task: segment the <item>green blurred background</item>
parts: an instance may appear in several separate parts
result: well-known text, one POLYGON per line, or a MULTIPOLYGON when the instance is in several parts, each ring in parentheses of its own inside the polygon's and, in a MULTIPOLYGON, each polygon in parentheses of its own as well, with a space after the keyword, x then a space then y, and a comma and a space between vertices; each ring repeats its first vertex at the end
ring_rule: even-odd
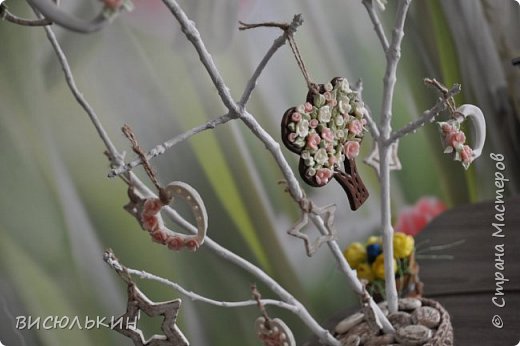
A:
MULTIPOLYGON (((7 345, 130 345, 129 340, 109 330, 15 330, 16 316, 118 316, 125 311, 126 287, 102 262, 103 249, 111 247, 124 264, 172 279, 188 289, 218 300, 242 300, 250 298, 250 285, 256 279, 202 247, 197 253, 175 253, 153 243, 122 206, 127 203, 126 187, 120 180, 106 178, 108 167, 101 142, 89 120, 69 92, 55 56, 41 28, 27 28, 0 21, 0 270, 0 341, 7 345)), ((485 112, 489 135, 482 157, 466 172, 443 151, 433 124, 401 140, 399 153, 404 169, 392 174, 392 205, 395 217, 399 209, 425 195, 437 196, 450 207, 494 197, 492 178, 494 164, 488 153, 504 153, 509 177, 520 176, 520 69, 511 66, 511 59, 520 55, 520 7, 512 0, 431 0, 414 2, 408 17, 394 105, 394 129, 404 125, 436 102, 437 92, 423 85, 423 77, 436 78, 446 84, 461 83, 464 91, 457 97, 457 103, 474 103, 485 112)), ((277 183, 283 177, 271 156, 243 124, 237 121, 196 136, 153 161, 163 183, 178 179, 194 186, 204 198, 210 220, 208 236, 261 267, 304 303, 319 322, 343 307, 357 303, 329 252, 325 248, 309 260, 300 242, 285 233, 300 215, 297 206, 277 183)), ((119 128, 128 122, 146 149, 226 112, 196 54, 180 32, 177 23, 159 0, 135 0, 135 11, 121 16, 103 32, 83 36, 54 28, 72 66, 79 87, 95 109, 118 148, 129 152, 127 159, 134 158, 119 128)), ((234 97, 238 98, 254 69, 280 31, 273 29, 259 29, 238 33, 238 22, 287 21, 300 12, 306 21, 295 36, 312 78, 321 83, 337 76, 364 80, 364 99, 377 117, 380 108, 385 59, 364 7, 359 0, 296 1, 252 0, 186 1, 180 3, 197 25, 234 97)), ((184 299, 178 323, 193 345, 259 345, 252 326, 259 313, 256 308, 226 309, 184 299)), ((279 121, 285 109, 303 101, 307 88, 287 45, 276 54, 263 74, 247 108, 273 137, 279 138, 279 121)), ((363 163, 358 166, 372 196, 358 212, 350 212, 344 193, 333 184, 306 192, 320 205, 337 203, 338 241, 341 247, 379 231, 379 189, 375 172, 363 163)), ((296 316, 271 307, 270 314, 285 319, 300 344, 310 333, 296 316)), ((154 301, 174 299, 180 294, 156 283, 139 281, 139 286, 154 301)), ((7 0, 10 11, 25 16, 32 15, 24 1, 7 0)), ((395 11, 395 1, 391 0, 382 17, 388 34, 395 11)), ((158 331, 159 319, 142 320, 146 336, 158 331)), ((367 156, 373 145, 368 138, 362 146, 362 156, 367 156)), ((296 171, 297 157, 284 149, 287 158, 296 171)), ((508 196, 519 191, 518 180, 509 184, 508 196)), ((82 13, 95 11, 84 3, 75 9, 82 13)), ((267 287, 259 286, 265 298, 274 297, 267 287)), ((73 9, 80 1, 65 3, 73 9)))

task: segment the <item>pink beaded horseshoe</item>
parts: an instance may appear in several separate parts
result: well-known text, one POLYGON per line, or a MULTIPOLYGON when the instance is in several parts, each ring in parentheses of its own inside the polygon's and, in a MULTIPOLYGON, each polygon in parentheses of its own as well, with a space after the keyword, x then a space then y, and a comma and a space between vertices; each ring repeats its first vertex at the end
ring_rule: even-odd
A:
POLYGON ((136 217, 143 228, 148 231, 155 242, 168 246, 169 249, 177 251, 185 248, 191 251, 197 250, 203 243, 206 235, 208 222, 207 212, 202 199, 197 191, 192 187, 184 182, 174 181, 166 186, 163 190, 164 200, 175 202, 175 198, 180 198, 186 202, 190 208, 195 219, 197 230, 197 234, 193 235, 182 234, 171 230, 165 226, 164 221, 160 213, 161 209, 168 204, 164 203, 158 198, 149 198, 143 199, 136 195, 134 189, 129 187, 129 195, 131 202, 124 208, 136 217))
POLYGON ((281 320, 277 318, 271 319, 267 322, 265 317, 259 317, 255 322, 256 332, 259 339, 263 342, 265 346, 297 346, 292 332, 286 324, 281 320))

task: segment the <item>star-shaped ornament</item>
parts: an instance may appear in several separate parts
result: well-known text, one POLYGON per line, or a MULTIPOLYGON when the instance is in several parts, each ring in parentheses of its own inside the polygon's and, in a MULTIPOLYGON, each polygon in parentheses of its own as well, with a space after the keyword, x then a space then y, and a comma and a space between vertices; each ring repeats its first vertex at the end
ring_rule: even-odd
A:
POLYGON ((126 313, 114 321, 112 328, 118 332, 130 338, 136 346, 189 346, 189 342, 176 325, 176 320, 181 303, 180 299, 159 303, 155 303, 148 299, 137 287, 134 283, 129 283, 128 288, 128 300, 126 313), (137 326, 139 319, 140 311, 142 311, 151 317, 160 316, 164 317, 161 328, 165 335, 154 335, 146 341, 142 332, 137 326))
POLYGON ((301 239, 304 241, 304 245, 308 256, 311 257, 318 249, 324 243, 334 239, 334 217, 336 206, 332 204, 322 208, 311 208, 311 211, 303 210, 303 207, 301 217, 297 224, 292 227, 288 232, 288 234, 301 239), (311 240, 308 235, 302 232, 303 228, 309 223, 309 211, 317 215, 324 215, 325 226, 327 233, 321 235, 311 242, 311 240))
MULTIPOLYGON (((389 170, 401 170, 402 167, 398 155, 398 140, 397 140, 391 144, 389 149, 390 151, 389 170)), ((380 177, 380 161, 379 148, 377 144, 374 144, 374 148, 368 157, 364 161, 364 163, 374 168, 380 177)))

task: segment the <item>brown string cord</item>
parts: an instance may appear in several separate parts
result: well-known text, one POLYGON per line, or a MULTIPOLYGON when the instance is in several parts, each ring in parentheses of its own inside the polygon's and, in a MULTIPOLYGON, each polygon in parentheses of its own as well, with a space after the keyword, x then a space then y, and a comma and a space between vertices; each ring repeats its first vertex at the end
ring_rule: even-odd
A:
POLYGON ((315 94, 319 93, 319 89, 317 84, 313 82, 303 60, 296 42, 294 38, 293 31, 290 24, 286 23, 267 22, 263 23, 249 24, 239 21, 239 30, 243 31, 244 30, 261 27, 275 27, 280 29, 284 31, 287 36, 288 41, 293 54, 306 82, 309 90, 315 94))
POLYGON ((433 87, 437 89, 442 95, 442 96, 446 101, 447 107, 448 105, 448 110, 450 114, 453 118, 457 118, 457 116, 464 116, 460 114, 460 113, 456 111, 456 104, 454 99, 453 96, 449 97, 448 96, 449 92, 448 88, 441 83, 439 82, 435 79, 425 78, 424 83, 433 87))
POLYGON ((145 171, 152 182, 159 192, 159 198, 163 204, 168 204, 171 198, 168 197, 164 189, 159 182, 158 178, 156 173, 152 167, 147 157, 145 152, 139 144, 135 134, 128 124, 126 124, 122 127, 122 131, 127 138, 130 142, 132 146, 132 150, 137 154, 142 162, 145 171))
POLYGON ((313 82, 312 81, 299 50, 293 35, 292 33, 288 33, 288 41, 294 56, 308 86, 309 90, 315 94, 319 93, 319 90, 317 84, 313 82))
POLYGON ((265 320, 264 326, 269 330, 271 329, 271 319, 268 315, 264 305, 262 304, 261 299, 261 295, 259 291, 257 289, 256 284, 252 284, 251 287, 253 298, 256 300, 258 307, 262 314, 265 320))

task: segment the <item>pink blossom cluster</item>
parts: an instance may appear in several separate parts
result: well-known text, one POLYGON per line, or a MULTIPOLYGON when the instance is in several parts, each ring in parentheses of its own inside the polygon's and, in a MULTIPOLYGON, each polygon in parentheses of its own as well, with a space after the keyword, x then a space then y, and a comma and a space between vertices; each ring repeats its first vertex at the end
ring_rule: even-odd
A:
POLYGON ((197 250, 200 245, 197 240, 193 237, 188 236, 172 235, 165 226, 160 211, 164 205, 159 198, 149 198, 145 200, 140 218, 143 228, 150 233, 153 241, 168 246, 169 249, 177 251, 183 248, 186 248, 191 251, 197 250))
POLYGON ((306 102, 294 108, 289 117, 287 140, 296 147, 301 149, 301 155, 306 167, 306 175, 313 178, 318 185, 325 185, 332 178, 335 168, 346 159, 352 160, 359 155, 361 139, 366 131, 364 115, 366 110, 357 93, 350 90, 346 79, 337 79, 333 86, 330 82, 324 86, 325 91, 321 94, 315 96, 313 102, 306 102))
POLYGON ((460 124, 454 119, 444 122, 438 122, 439 127, 444 147, 444 153, 454 153, 454 159, 461 162, 463 166, 467 169, 473 160, 473 150, 469 145, 465 144, 466 138, 465 134, 460 128, 460 124))

